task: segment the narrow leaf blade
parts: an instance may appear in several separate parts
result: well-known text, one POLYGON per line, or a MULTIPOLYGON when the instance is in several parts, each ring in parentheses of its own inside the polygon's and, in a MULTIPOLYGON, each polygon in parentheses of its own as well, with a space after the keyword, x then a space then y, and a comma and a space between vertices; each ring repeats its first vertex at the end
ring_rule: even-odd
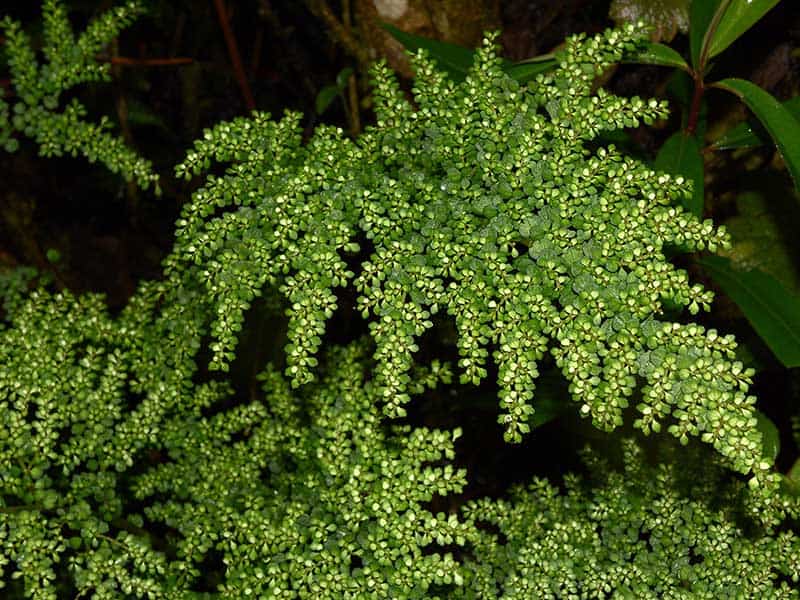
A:
POLYGON ((708 28, 712 21, 721 0, 699 0, 691 2, 690 11, 690 53, 692 66, 696 69, 700 71, 700 57, 708 28))
POLYGON ((715 282, 737 305, 755 330, 783 365, 790 368, 800 366, 800 298, 790 292, 776 279, 760 270, 744 271, 734 269, 728 259, 716 256, 701 258, 700 263, 715 282))
POLYGON ((509 65, 505 70, 508 75, 520 83, 525 83, 535 78, 538 74, 546 72, 556 67, 558 63, 556 59, 553 58, 536 62, 525 62, 509 65))
POLYGON ((773 465, 780 451, 780 434, 775 424, 770 418, 760 411, 756 411, 755 414, 757 421, 757 428, 762 435, 762 455, 763 459, 773 465))
POLYGON ((343 90, 347 87, 350 76, 354 73, 352 67, 344 67, 339 73, 336 78, 336 84, 339 89, 343 90))
POLYGON ((779 2, 779 0, 732 0, 725 12, 713 36, 709 49, 709 58, 716 56, 727 48, 733 42, 751 27, 779 2))
POLYGON ((329 85, 322 88, 317 95, 315 101, 315 108, 317 115, 321 115, 338 95, 340 91, 336 85, 329 85))
POLYGON ((731 78, 716 82, 714 86, 729 91, 738 96, 759 119, 771 136, 783 158, 794 183, 796 189, 800 190, 800 124, 790 111, 766 91, 751 82, 741 79, 731 78))
MULTIPOLYGON (((730 149, 756 147, 766 144, 773 144, 773 141, 767 131, 756 120, 752 119, 742 123, 732 128, 713 143, 711 148, 725 150, 730 149)), ((782 103, 783 107, 800 123, 800 95, 782 103)))
POLYGON ((420 49, 424 49, 437 64, 445 72, 456 82, 463 81, 472 66, 475 52, 468 48, 453 44, 419 36, 405 32, 385 22, 382 26, 410 52, 415 52, 420 49))
POLYGON ((670 47, 660 43, 647 42, 639 53, 625 60, 624 62, 665 66, 683 69, 689 72, 689 66, 680 54, 670 47))
POLYGON ((682 204, 685 209, 699 217, 702 216, 704 205, 704 165, 699 145, 695 137, 687 135, 682 132, 676 132, 662 146, 655 160, 656 169, 672 174, 681 175, 693 182, 693 191, 691 197, 682 199, 682 204))

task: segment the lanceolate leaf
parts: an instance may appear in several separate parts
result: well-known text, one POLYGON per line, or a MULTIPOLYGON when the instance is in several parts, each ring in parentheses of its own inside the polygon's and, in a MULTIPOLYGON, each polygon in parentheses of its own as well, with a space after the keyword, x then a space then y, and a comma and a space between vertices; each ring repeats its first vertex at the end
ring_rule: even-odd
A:
POLYGON ((407 33, 385 22, 382 26, 409 51, 414 52, 420 49, 426 50, 439 67, 449 75, 456 82, 463 81, 473 63, 474 55, 474 50, 462 46, 407 33))
POLYGON ((315 101, 315 110, 318 115, 322 114, 337 96, 340 92, 339 88, 334 85, 329 85, 324 87, 323 87, 317 95, 315 101))
POLYGON ((533 79, 538 74, 551 70, 557 66, 557 60, 552 57, 541 57, 541 60, 530 60, 524 61, 510 65, 504 66, 504 69, 509 76, 521 83, 527 82, 533 79))
POLYGON ((352 75, 353 71, 352 67, 346 67, 338 73, 336 80, 336 84, 327 85, 320 90, 315 100, 315 108, 317 115, 322 114, 338 95, 342 93, 347 86, 349 77, 352 75))
POLYGON ((751 110, 759 119, 775 142, 784 160, 796 187, 800 186, 800 124, 790 111, 766 91, 751 82, 742 79, 730 78, 718 82, 713 85, 731 92, 738 96, 751 110))
POLYGON ((670 47, 660 43, 656 43, 648 42, 639 54, 626 61, 636 63, 649 64, 679 68, 689 71, 689 66, 679 53, 670 47))
MULTIPOLYGON (((420 49, 426 50, 439 67, 448 74, 453 81, 460 82, 464 80, 473 63, 475 51, 462 46, 407 33, 389 24, 382 26, 409 51, 414 52, 420 49)), ((510 77, 522 83, 532 80, 537 74, 554 69, 557 65, 557 60, 550 54, 532 58, 518 63, 503 59, 502 64, 503 69, 510 77)))
MULTIPOLYGON (((723 51, 762 17, 780 1, 778 0, 731 0, 714 33, 710 45, 708 55, 710 59, 723 51)), ((695 4, 702 3, 702 0, 696 0, 695 4)))
POLYGON ((347 87, 349 79, 353 73, 353 69, 350 67, 345 67, 337 74, 336 83, 337 87, 341 90, 343 90, 347 87))
POLYGON ((800 366, 800 298, 790 292, 777 280, 762 271, 741 271, 733 269, 729 260, 721 257, 709 256, 699 261, 712 278, 737 305, 756 331, 784 366, 789 367, 800 366))
MULTIPOLYGON (((709 33, 708 30, 712 23, 715 15, 720 4, 720 0, 698 0, 692 2, 690 9, 690 53, 692 66, 696 69, 701 70, 700 59, 704 43, 709 33)), ((727 3, 728 0, 721 0, 727 3)))
POLYGON ((656 168, 668 173, 682 175, 693 182, 693 192, 690 198, 682 197, 682 206, 697 216, 702 216, 704 204, 704 167, 699 145, 695 137, 679 131, 671 136, 660 149, 655 161, 656 168))
POLYGON ((780 451, 780 434, 775 424, 770 418, 760 411, 756 411, 755 415, 757 419, 757 427, 762 435, 762 454, 764 459, 773 464, 780 451))
MULTIPOLYGON (((766 144, 771 144, 774 142, 766 130, 756 119, 751 119, 732 128, 712 144, 713 148, 722 150, 739 148, 754 147, 766 144)), ((800 123, 800 95, 782 103, 782 106, 800 123)))

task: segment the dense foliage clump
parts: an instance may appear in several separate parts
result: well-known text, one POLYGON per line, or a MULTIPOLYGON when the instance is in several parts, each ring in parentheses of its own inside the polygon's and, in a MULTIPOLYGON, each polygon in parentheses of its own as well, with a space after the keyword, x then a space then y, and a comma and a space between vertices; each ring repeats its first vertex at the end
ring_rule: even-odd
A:
MULTIPOLYGON (((54 598, 75 593, 99 598, 134 597, 152 598, 195 597, 203 589, 217 589, 223 596, 347 598, 382 597, 524 598, 628 590, 635 596, 649 593, 785 597, 800 568, 800 549, 792 531, 776 532, 752 519, 754 497, 696 446, 687 465, 687 449, 659 446, 659 464, 652 468, 636 444, 627 444, 621 473, 588 454, 593 482, 568 476, 565 494, 543 479, 516 490, 509 499, 473 501, 459 515, 430 512, 430 500, 462 491, 467 473, 451 464, 459 433, 384 424, 364 342, 329 351, 319 381, 297 391, 271 367, 262 373, 263 396, 237 403, 223 382, 195 383, 194 354, 207 314, 186 309, 197 297, 170 298, 160 286, 144 286, 121 316, 111 319, 97 296, 49 295, 42 291, 11 301, 15 309, 0 337, 3 367, 0 373, 2 500, 0 507, 0 555, 7 571, 34 598, 54 598)), ((416 372, 409 390, 415 394, 451 376, 445 367, 416 372)), ((777 521, 783 512, 770 507, 760 520, 777 521)), ((782 510, 797 511, 786 497, 782 510)))
POLYGON ((655 172, 611 147, 590 148, 598 132, 651 121, 666 114, 664 104, 592 91, 593 77, 636 45, 634 27, 589 39, 569 38, 558 69, 523 88, 503 73, 491 39, 477 54, 475 66, 463 84, 450 81, 422 54, 417 57, 414 103, 408 101, 385 66, 374 69, 377 124, 353 142, 337 130, 321 126, 305 146, 296 113, 276 123, 263 114, 215 126, 191 151, 178 173, 197 173, 214 161, 233 163, 223 176, 209 176, 179 219, 175 252, 168 263, 177 280, 190 266, 199 271, 216 306, 212 365, 223 368, 231 360, 245 311, 266 286, 278 286, 287 300, 289 320, 288 373, 296 386, 311 381, 325 322, 337 307, 335 288, 353 284, 376 347, 374 380, 390 417, 404 415, 409 375, 418 338, 432 326, 437 312, 447 313, 456 322, 462 381, 478 383, 486 376, 489 352, 496 366, 507 441, 518 441, 529 428, 538 362, 549 351, 569 382, 572 396, 598 427, 609 431, 622 423, 622 411, 640 388, 638 428, 657 432, 671 415, 668 430, 683 441, 694 434, 711 443, 744 473, 759 468, 760 439, 747 389, 752 373, 735 360, 733 338, 693 324, 669 322, 663 305, 687 306, 692 313, 708 306, 712 295, 664 258, 665 245, 712 250, 727 243, 725 233, 672 205, 677 197, 690 191, 684 180, 655 172), (348 267, 347 257, 363 247, 372 249, 357 274, 348 267))
MULTIPOLYGON (((637 46, 637 28, 568 39, 557 69, 520 88, 502 70, 490 35, 465 81, 455 85, 422 53, 414 59, 417 73, 411 101, 384 66, 375 67, 376 123, 355 140, 322 126, 304 144, 296 113, 276 122, 263 114, 220 124, 208 131, 177 171, 191 176, 219 161, 230 165, 222 175, 209 175, 182 214, 162 282, 142 282, 123 310, 112 316, 100 295, 49 290, 47 279, 23 268, 0 276, 0 587, 11 598, 562 598, 563 597, 794 597, 800 575, 800 548, 793 528, 798 516, 797 497, 764 456, 749 384, 752 372, 735 359, 733 338, 668 315, 708 308, 711 295, 666 259, 667 250, 713 250, 728 243, 724 232, 674 206, 690 190, 683 180, 658 173, 597 140, 600 131, 652 122, 666 113, 659 102, 622 98, 592 88, 593 76, 637 46), (567 380, 580 413, 605 431, 621 426, 623 410, 635 401, 639 415, 633 424, 647 434, 665 427, 685 446, 693 435, 712 445, 686 448, 661 440, 623 443, 621 468, 605 463, 607 452, 587 451, 588 477, 566 474, 562 491, 555 482, 536 479, 504 499, 479 499, 463 504, 468 474, 457 462, 461 431, 409 425, 406 404, 435 386, 451 384, 452 367, 415 363, 421 336, 444 314, 458 329, 458 355, 462 383, 481 383, 495 364, 507 441, 518 441, 529 430, 540 361, 548 354, 567 380), (244 389, 225 373, 235 359, 245 313, 262 293, 284 297, 289 343, 283 373, 277 364, 257 365, 262 386, 244 389), (340 288, 352 286, 371 335, 342 347, 322 343, 340 288)), ((45 66, 39 65, 18 25, 6 20, 7 49, 18 100, 12 111, 0 102, 0 136, 10 151, 19 133, 33 137, 47 154, 70 150, 101 161, 144 186, 153 181, 148 165, 109 136, 91 137, 78 108, 57 112, 59 94, 73 84, 105 76, 91 58, 139 9, 134 3, 100 18, 75 42, 60 3, 45 1, 45 66)))
POLYGON ((542 478, 515 489, 508 500, 473 502, 464 509, 470 523, 478 524, 480 532, 474 547, 474 587, 463 595, 469 598, 503 597, 508 599, 585 597, 676 598, 791 598, 799 596, 795 587, 800 576, 800 539, 791 531, 772 534, 749 519, 743 483, 731 482, 724 470, 696 447, 687 449, 659 443, 656 465, 632 439, 624 443, 623 468, 615 469, 590 451, 585 457, 593 479, 589 482, 568 475, 564 492, 542 478))

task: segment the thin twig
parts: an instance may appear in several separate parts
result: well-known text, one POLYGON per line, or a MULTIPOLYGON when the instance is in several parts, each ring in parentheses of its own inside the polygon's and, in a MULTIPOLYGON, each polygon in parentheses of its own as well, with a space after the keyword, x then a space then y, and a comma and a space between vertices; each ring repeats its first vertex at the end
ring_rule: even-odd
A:
POLYGON ((359 135, 361 131, 360 114, 360 110, 356 77, 354 72, 348 79, 348 98, 350 106, 351 126, 351 134, 354 138, 359 135))
POLYGON ((227 11, 222 0, 213 0, 226 43, 233 69, 247 108, 251 112, 257 107, 244 70, 237 44, 229 23, 227 11))
POLYGON ((177 54, 180 43, 181 42, 186 21, 186 13, 182 11, 177 18, 175 28, 170 45, 170 49, 168 55, 169 57, 173 57, 177 54))
POLYGON ((352 22, 351 13, 350 0, 342 0, 342 18, 344 27, 350 32, 352 29, 352 22))
POLYGON ((250 71, 251 77, 255 77, 257 74, 260 67, 260 59, 262 50, 264 35, 264 27, 263 23, 259 23, 258 29, 257 29, 253 46, 252 55, 250 66, 250 71))
POLYGON ((694 80, 694 90, 685 131, 690 135, 694 135, 698 123, 702 105, 702 101, 705 89, 702 77, 695 75, 694 80))
POLYGON ((108 58, 100 58, 101 61, 110 63, 113 65, 127 66, 148 67, 172 66, 181 65, 192 64, 194 59, 187 57, 165 58, 155 58, 151 59, 123 57, 121 55, 108 58))

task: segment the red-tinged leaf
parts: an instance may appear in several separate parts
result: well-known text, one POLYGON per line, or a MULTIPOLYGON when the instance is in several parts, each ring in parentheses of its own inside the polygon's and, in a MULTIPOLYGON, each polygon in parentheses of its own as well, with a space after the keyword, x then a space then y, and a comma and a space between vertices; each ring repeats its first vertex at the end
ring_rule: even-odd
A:
POLYGON ((731 0, 712 37, 707 56, 711 58, 722 52, 733 42, 751 27, 781 0, 731 0))
POLYGON ((701 55, 710 42, 710 38, 713 33, 709 28, 713 26, 717 12, 719 8, 725 8, 720 6, 722 1, 725 5, 729 0, 699 0, 691 2, 690 11, 690 49, 691 63, 695 70, 702 71, 705 69, 705 64, 701 65, 701 55))

